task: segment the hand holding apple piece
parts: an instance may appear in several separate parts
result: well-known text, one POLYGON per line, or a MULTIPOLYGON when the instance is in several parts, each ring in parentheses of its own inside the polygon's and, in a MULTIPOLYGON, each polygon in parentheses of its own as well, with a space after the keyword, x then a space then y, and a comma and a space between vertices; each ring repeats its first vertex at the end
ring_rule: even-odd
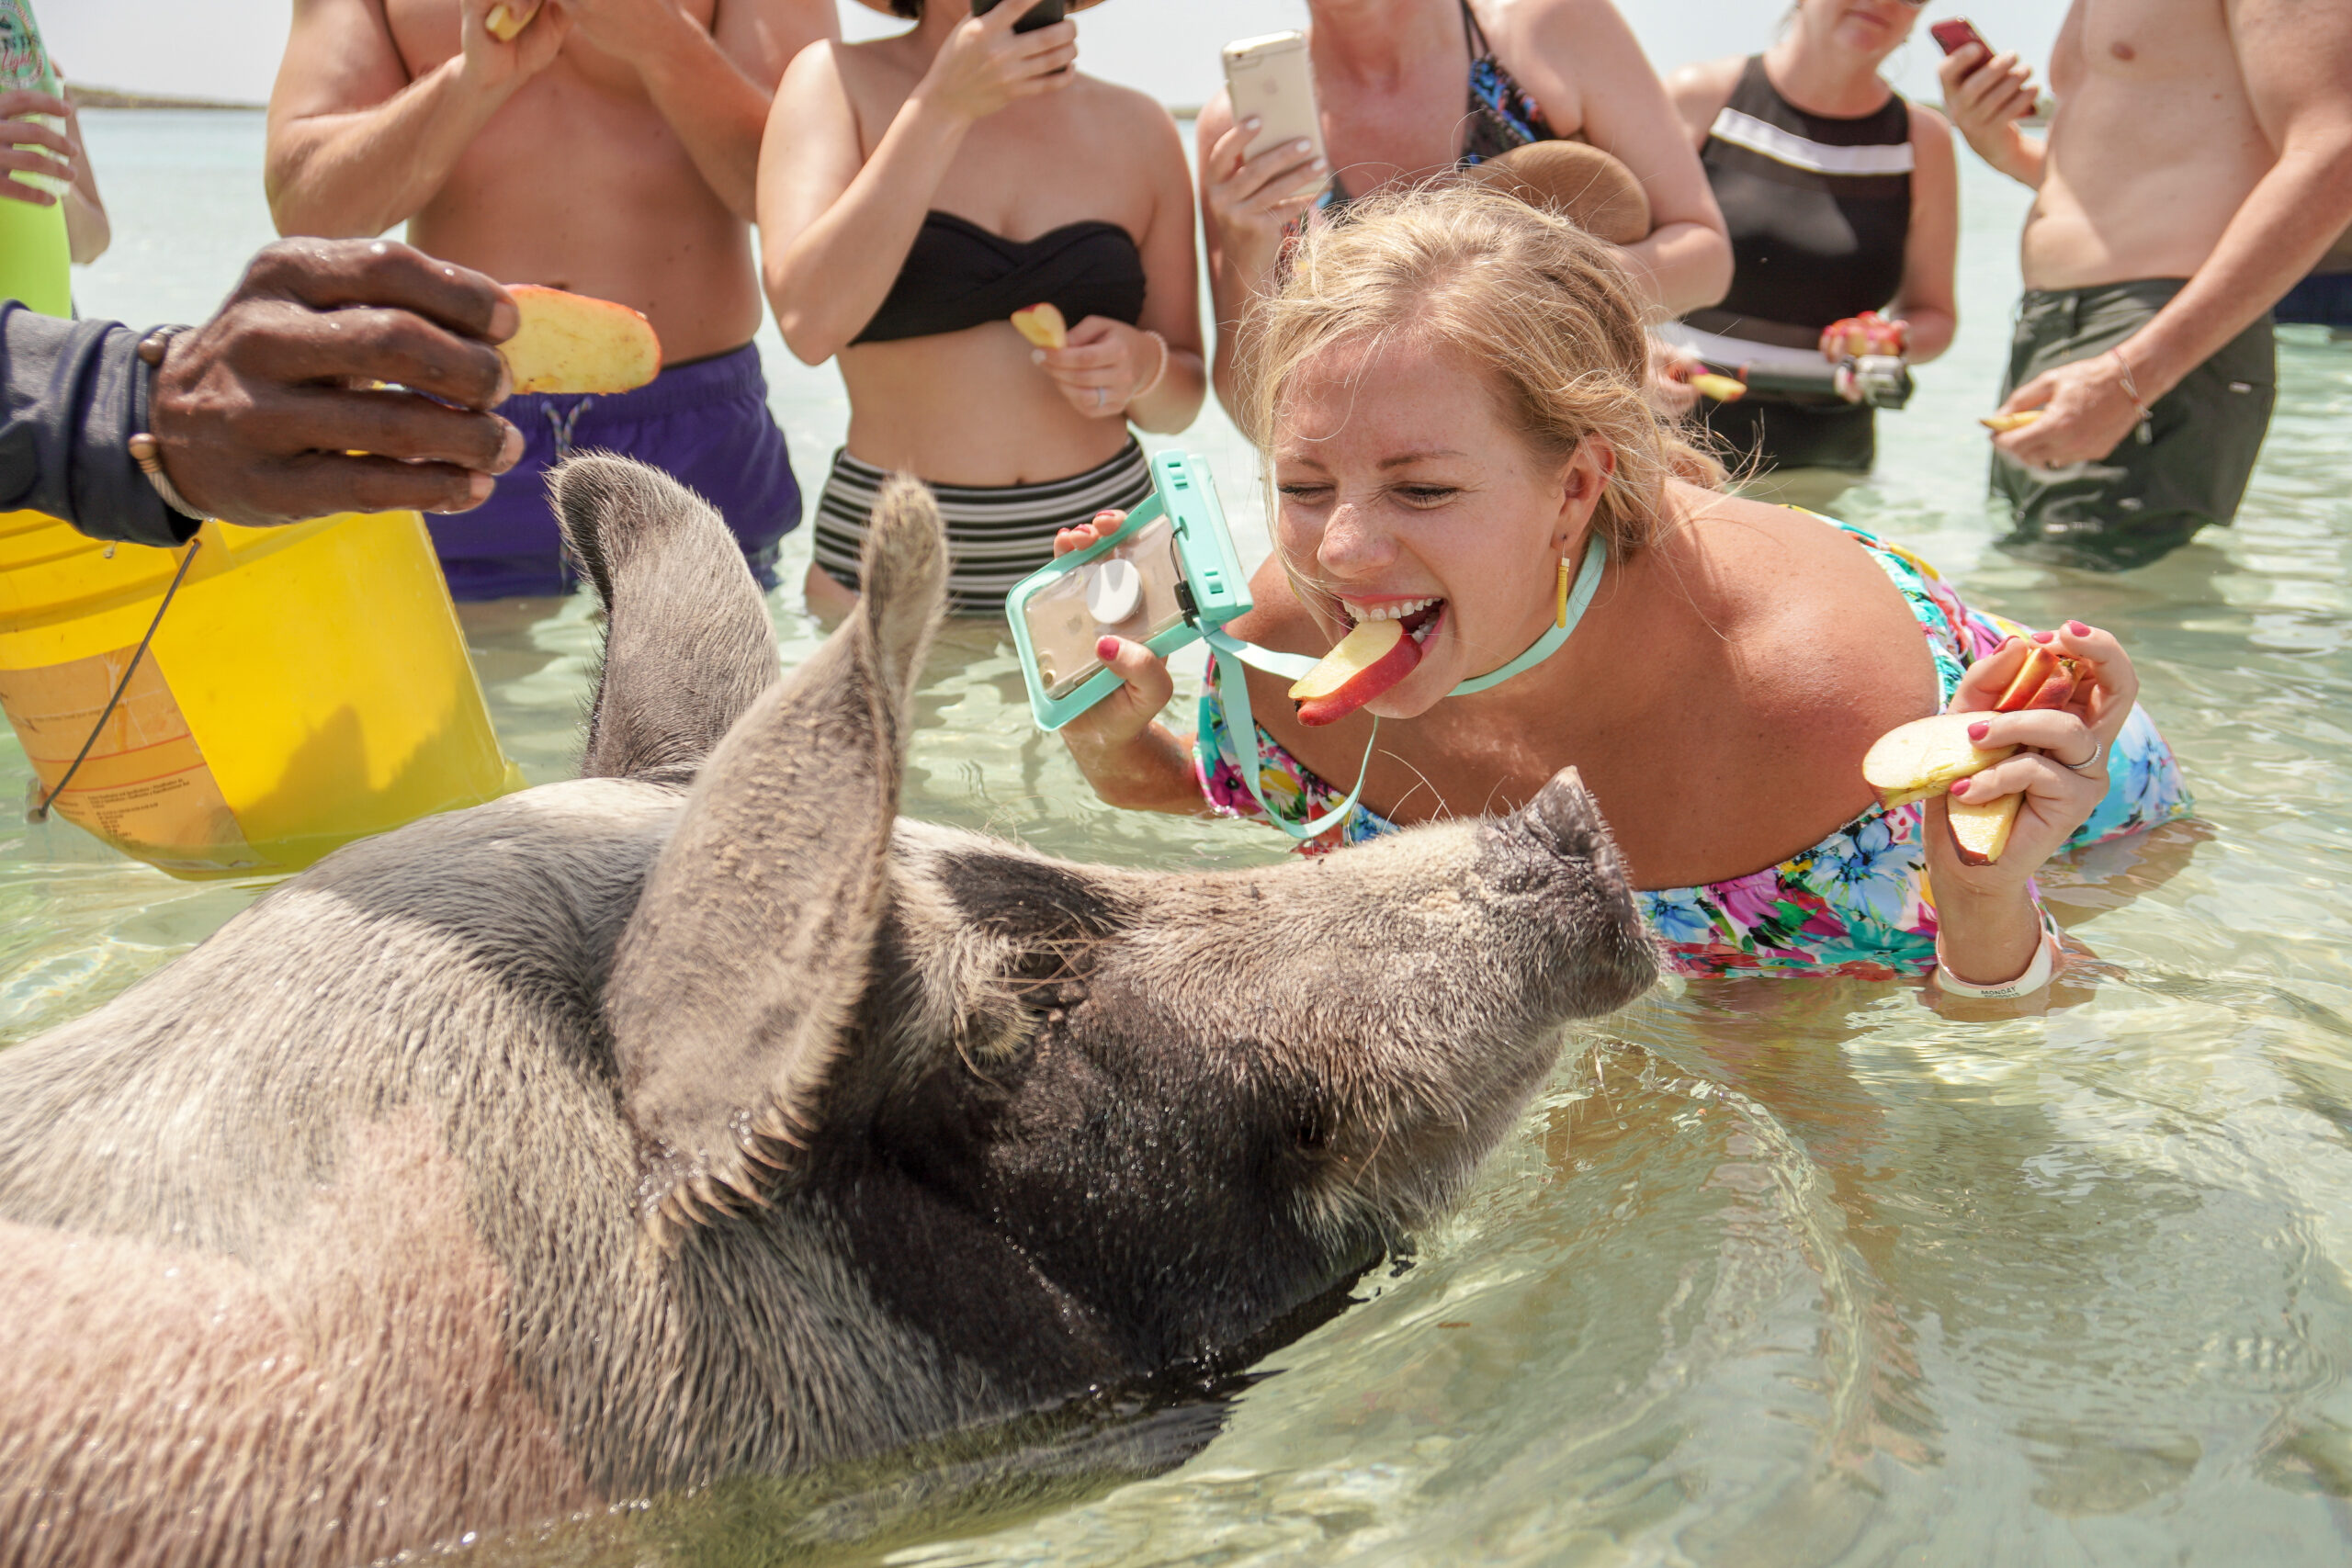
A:
POLYGON ((1057 307, 1049 302, 1042 302, 1012 313, 1011 322, 1019 333, 1038 350, 1057 351, 1066 346, 1068 339, 1067 321, 1057 307))
MULTIPOLYGON (((1988 726, 1981 713, 1946 713, 1899 727, 1875 742, 1864 758, 1863 773, 1883 805, 1890 807, 1960 790, 1947 804, 1951 829, 1961 863, 1973 866, 1996 864, 2006 849, 2024 797, 2016 792, 1985 801, 1967 801, 1965 781, 2017 755, 2022 745, 1989 743, 1988 726)), ((1994 714, 2066 710, 2075 696, 2081 674, 2076 658, 2041 643, 2028 643, 2023 660, 1990 707, 1994 714)))
POLYGON ((486 31, 501 42, 512 42, 534 20, 543 0, 500 0, 489 12, 485 19, 486 31))

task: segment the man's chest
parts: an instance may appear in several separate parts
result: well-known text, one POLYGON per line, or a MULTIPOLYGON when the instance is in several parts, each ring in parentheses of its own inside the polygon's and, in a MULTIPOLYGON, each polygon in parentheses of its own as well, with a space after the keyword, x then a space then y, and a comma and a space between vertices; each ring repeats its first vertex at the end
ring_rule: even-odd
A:
MULTIPOLYGON (((462 47, 460 0, 383 0, 387 23, 395 46, 412 80, 458 55, 462 47)), ((617 59, 594 44, 582 28, 576 26, 558 59, 557 65, 602 86, 634 89, 636 74, 628 61, 617 59)), ((573 9, 612 12, 649 9, 676 10, 710 29, 720 0, 592 0, 594 4, 573 9)), ((519 10, 530 5, 531 0, 505 0, 511 8, 519 10)))
POLYGON ((2088 83, 2177 88, 2225 80, 2233 92, 2238 91, 2240 75, 2223 0, 2078 0, 2071 50, 2063 46, 2052 62, 2052 87, 2062 95, 2088 83))

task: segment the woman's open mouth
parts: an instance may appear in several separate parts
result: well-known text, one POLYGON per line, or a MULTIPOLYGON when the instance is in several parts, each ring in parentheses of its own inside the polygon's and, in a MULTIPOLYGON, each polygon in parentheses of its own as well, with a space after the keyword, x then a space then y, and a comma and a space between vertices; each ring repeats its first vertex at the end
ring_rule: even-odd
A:
POLYGON ((1446 601, 1430 598, 1365 605, 1340 601, 1355 625, 1341 642, 1289 691, 1302 725, 1327 725, 1364 705, 1408 677, 1421 660, 1423 647, 1442 619, 1446 601))

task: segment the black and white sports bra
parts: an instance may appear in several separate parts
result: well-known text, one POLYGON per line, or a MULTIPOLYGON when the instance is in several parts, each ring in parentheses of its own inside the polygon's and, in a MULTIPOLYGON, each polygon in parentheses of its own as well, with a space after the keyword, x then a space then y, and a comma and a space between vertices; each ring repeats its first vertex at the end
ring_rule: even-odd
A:
POLYGON ((868 344, 945 333, 1007 319, 1015 311, 1043 302, 1052 302, 1071 324, 1096 314, 1133 324, 1139 320, 1146 295, 1146 277, 1137 244, 1123 227, 1106 221, 1089 220, 1065 225, 1028 241, 1012 241, 956 214, 930 210, 884 302, 853 343, 868 344))

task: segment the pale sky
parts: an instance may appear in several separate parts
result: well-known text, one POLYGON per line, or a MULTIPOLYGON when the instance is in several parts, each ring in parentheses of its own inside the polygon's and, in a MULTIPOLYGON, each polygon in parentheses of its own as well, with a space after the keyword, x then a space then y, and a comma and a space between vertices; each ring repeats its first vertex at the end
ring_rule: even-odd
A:
MULTIPOLYGON (((74 79, 128 89, 260 101, 266 97, 290 15, 289 0, 32 0, 51 51, 74 79)), ((1218 48, 1230 39, 1300 25, 1305 0, 1110 0, 1080 17, 1082 69, 1150 91, 1171 105, 1199 104, 1218 85, 1218 48)), ((1661 72, 1690 60, 1761 48, 1785 7, 1777 0, 1618 0, 1661 72)), ((1933 0, 1928 16, 1944 17, 1964 8, 1996 48, 2018 48, 2039 68, 2056 32, 2064 7, 2040 0, 1933 0)), ((1892 62, 1893 77, 1905 91, 1933 100, 1936 49, 1921 26, 1915 42, 1892 62)), ((893 24, 853 0, 839 0, 848 37, 871 36, 893 24)))

